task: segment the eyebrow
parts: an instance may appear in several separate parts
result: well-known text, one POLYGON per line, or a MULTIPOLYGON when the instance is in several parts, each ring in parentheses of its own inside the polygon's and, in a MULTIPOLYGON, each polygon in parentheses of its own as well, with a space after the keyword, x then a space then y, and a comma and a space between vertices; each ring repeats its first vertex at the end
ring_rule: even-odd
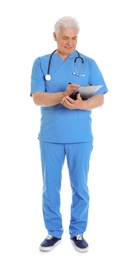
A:
MULTIPOLYGON (((63 38, 71 38, 68 36, 63 36, 63 38)), ((75 37, 72 37, 72 39, 77 39, 77 36, 73 36, 75 37)))

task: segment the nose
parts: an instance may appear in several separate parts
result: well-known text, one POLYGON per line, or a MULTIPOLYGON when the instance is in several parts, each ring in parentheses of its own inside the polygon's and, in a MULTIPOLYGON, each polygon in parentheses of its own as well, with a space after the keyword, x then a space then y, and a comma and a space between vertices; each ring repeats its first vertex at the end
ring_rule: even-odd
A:
POLYGON ((67 40, 67 45, 71 46, 70 45, 72 44, 72 40, 70 39, 67 40))

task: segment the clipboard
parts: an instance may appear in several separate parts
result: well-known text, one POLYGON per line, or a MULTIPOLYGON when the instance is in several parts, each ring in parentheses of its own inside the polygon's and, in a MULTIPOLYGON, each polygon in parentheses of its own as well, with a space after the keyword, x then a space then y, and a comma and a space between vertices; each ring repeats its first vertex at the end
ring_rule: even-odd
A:
POLYGON ((72 99, 76 100, 76 97, 79 92, 80 94, 82 99, 85 100, 93 96, 103 85, 88 85, 86 86, 81 86, 76 89, 70 96, 72 99))

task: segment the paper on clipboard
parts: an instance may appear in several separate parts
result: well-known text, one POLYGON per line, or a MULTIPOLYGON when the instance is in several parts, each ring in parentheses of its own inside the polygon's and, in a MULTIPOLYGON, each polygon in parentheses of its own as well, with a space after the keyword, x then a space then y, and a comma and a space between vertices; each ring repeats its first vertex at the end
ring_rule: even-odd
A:
POLYGON ((96 92, 104 85, 88 85, 86 86, 81 86, 76 89, 70 96, 72 99, 76 99, 77 94, 80 93, 82 99, 85 100, 93 96, 95 93, 96 92))

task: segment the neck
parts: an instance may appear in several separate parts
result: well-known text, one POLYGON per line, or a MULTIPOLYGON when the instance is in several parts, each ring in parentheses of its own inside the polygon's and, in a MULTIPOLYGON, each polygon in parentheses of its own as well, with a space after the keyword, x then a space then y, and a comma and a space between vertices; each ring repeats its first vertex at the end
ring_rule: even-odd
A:
POLYGON ((66 60, 70 54, 69 55, 64 53, 60 52, 61 51, 57 49, 56 52, 63 60, 66 60))

